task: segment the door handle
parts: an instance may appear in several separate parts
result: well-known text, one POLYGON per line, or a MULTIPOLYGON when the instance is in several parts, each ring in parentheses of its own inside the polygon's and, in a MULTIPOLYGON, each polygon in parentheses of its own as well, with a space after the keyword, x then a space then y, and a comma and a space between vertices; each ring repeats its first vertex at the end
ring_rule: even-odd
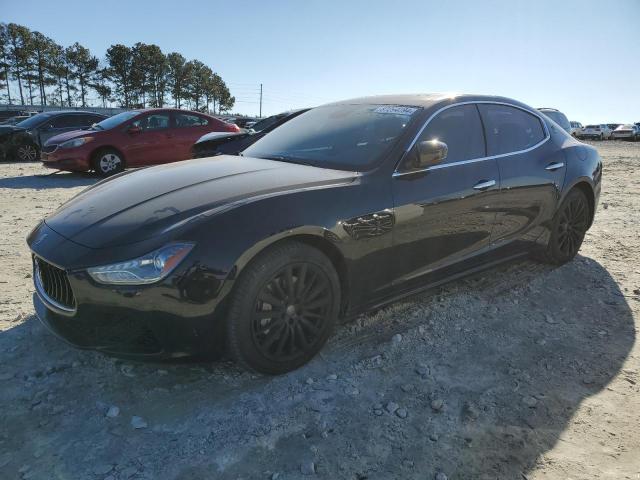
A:
POLYGON ((473 189, 480 190, 485 190, 497 184, 495 180, 483 180, 485 181, 481 181, 474 186, 473 189))
POLYGON ((553 162, 551 163, 545 167, 545 170, 552 171, 554 171, 561 168, 565 166, 564 162, 553 162))

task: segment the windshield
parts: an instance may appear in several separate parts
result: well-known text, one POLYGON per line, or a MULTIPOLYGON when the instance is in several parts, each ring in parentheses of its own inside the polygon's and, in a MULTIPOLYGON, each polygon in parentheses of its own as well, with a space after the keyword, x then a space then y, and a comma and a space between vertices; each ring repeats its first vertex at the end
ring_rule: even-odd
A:
POLYGON ((374 166, 406 130, 419 108, 411 106, 385 105, 330 105, 316 108, 296 117, 271 132, 243 151, 243 155, 312 165, 327 168, 334 168, 346 170, 365 170, 374 166))
POLYGON ((141 113, 138 111, 129 111, 127 112, 123 112, 108 118, 100 122, 93 125, 92 128, 94 130, 108 130, 118 126, 130 119, 136 116, 141 113))
POLYGON ((28 129, 34 128, 48 118, 53 115, 49 113, 41 113, 30 117, 16 124, 16 126, 28 129))

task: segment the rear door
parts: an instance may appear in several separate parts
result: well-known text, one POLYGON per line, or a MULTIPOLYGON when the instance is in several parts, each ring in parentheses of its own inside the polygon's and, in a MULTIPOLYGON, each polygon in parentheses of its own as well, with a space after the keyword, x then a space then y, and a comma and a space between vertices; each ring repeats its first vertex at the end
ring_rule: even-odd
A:
POLYGON ((140 166, 166 163, 177 160, 172 137, 171 120, 169 111, 154 112, 144 115, 129 123, 124 132, 122 145, 115 145, 121 148, 125 156, 128 166, 140 166), (130 128, 135 126, 136 130, 130 128))
POLYGON ((171 132, 172 137, 171 139, 175 153, 175 160, 183 160, 192 158, 192 146, 199 138, 211 130, 209 123, 211 121, 206 117, 190 112, 172 112, 173 122, 174 127, 171 132))
POLYGON ((489 245, 495 217, 495 204, 499 190, 499 173, 496 159, 487 158, 482 125, 476 104, 464 104, 447 108, 434 117, 419 136, 416 143, 436 139, 447 144, 449 153, 443 162, 420 171, 404 171, 402 165, 393 176, 393 190, 396 220, 394 233, 395 285, 410 288, 424 282, 428 275, 429 281, 436 280, 444 268, 471 257, 489 245))
POLYGON ((541 224, 553 217, 563 183, 566 170, 564 153, 550 139, 548 128, 540 116, 529 111, 513 106, 501 104, 483 103, 479 107, 486 134, 488 155, 496 158, 500 174, 501 187, 496 206, 496 215, 492 238, 492 242, 501 242, 517 239, 524 240, 527 233, 533 241, 541 231, 541 224))

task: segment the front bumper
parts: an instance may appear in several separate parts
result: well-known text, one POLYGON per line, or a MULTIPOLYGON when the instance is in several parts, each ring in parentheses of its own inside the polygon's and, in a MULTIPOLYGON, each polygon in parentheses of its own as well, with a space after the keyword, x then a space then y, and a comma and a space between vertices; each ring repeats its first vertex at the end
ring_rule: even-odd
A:
POLYGON ((50 153, 45 152, 41 152, 41 159, 44 167, 60 170, 77 171, 87 171, 91 169, 90 161, 87 155, 77 149, 61 149, 59 148, 50 153))
MULTIPOLYGON (((180 266, 170 275, 159 283, 141 286, 120 286, 99 284, 90 277, 84 268, 64 269, 63 265, 73 265, 77 262, 93 264, 98 251, 75 244, 58 234, 43 223, 31 233, 27 241, 35 256, 64 273, 72 291, 73 302, 67 302, 68 309, 64 310, 44 292, 35 261, 33 276, 37 288, 33 300, 36 313, 43 324, 53 333, 75 347, 100 351, 109 354, 134 358, 153 358, 160 359, 219 354, 223 351, 223 309, 219 293, 225 280, 199 265, 197 257, 180 266)), ((57 282, 58 293, 62 282, 57 282)))

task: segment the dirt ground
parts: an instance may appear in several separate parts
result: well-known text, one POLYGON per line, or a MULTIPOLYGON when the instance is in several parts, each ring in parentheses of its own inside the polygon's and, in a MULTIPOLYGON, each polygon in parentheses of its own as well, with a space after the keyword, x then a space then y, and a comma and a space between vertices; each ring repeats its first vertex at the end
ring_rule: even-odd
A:
POLYGON ((594 142, 604 159, 604 185, 597 216, 576 260, 558 269, 528 261, 509 264, 410 299, 340 327, 320 356, 304 368, 279 378, 263 377, 242 372, 230 363, 137 364, 70 348, 43 329, 33 312, 31 265, 25 238, 36 222, 95 179, 89 176, 50 173, 37 164, 0 164, 0 474, 1 479, 282 479, 311 478, 336 479, 640 479, 640 351, 636 341, 640 316, 640 143, 594 142))

